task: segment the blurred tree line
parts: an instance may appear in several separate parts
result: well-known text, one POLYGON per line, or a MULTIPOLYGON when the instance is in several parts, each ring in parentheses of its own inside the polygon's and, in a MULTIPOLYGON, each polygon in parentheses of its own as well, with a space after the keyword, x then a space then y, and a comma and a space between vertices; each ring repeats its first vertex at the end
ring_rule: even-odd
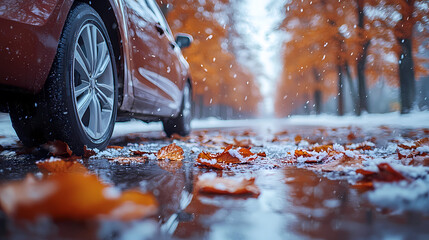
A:
POLYGON ((237 1, 219 0, 157 0, 172 29, 173 33, 183 32, 192 35, 194 40, 190 48, 183 49, 183 53, 190 65, 191 76, 193 81, 194 117, 203 118, 214 116, 224 119, 251 117, 258 114, 258 108, 262 97, 255 79, 255 74, 246 66, 240 63, 237 57, 239 51, 247 51, 245 41, 235 28, 235 17, 234 12, 238 6, 237 1))
POLYGON ((286 33, 286 40, 283 46, 283 68, 277 91, 275 107, 277 116, 285 116, 296 113, 305 108, 307 113, 311 110, 317 114, 323 111, 322 107, 324 102, 333 97, 336 101, 336 113, 342 116, 345 112, 344 101, 345 97, 350 98, 353 104, 353 112, 358 115, 366 111, 372 111, 368 103, 368 87, 383 81, 389 85, 399 87, 400 113, 409 113, 416 104, 416 82, 420 77, 428 75, 429 61, 428 51, 429 41, 429 0, 334 0, 300 0, 298 1, 287 1, 284 5, 284 18, 279 28, 286 33))

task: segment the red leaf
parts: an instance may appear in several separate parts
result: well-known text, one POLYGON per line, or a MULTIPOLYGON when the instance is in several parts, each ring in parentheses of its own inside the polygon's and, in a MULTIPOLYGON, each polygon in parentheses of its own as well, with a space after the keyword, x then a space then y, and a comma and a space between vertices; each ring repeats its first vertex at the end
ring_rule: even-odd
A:
POLYGON ((86 145, 84 147, 84 153, 83 157, 86 158, 90 158, 92 156, 96 155, 96 152, 94 150, 88 149, 86 145))
POLYGON ((52 141, 45 144, 42 146, 46 149, 54 156, 59 157, 70 157, 72 156, 72 152, 69 147, 67 143, 64 142, 59 140, 55 140, 55 141, 52 142, 52 141))

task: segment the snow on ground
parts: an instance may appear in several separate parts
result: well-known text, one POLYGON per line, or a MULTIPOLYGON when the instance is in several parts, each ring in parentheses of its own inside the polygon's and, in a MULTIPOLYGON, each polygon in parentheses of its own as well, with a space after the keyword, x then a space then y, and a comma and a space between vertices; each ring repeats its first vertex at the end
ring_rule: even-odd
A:
MULTIPOLYGON (((275 130, 274 127, 282 125, 307 125, 333 127, 355 126, 362 127, 372 127, 385 126, 407 128, 429 128, 429 111, 422 112, 414 112, 407 115, 402 115, 397 112, 382 114, 365 114, 359 117, 351 115, 341 117, 337 116, 324 114, 319 116, 313 115, 292 116, 284 119, 254 119, 232 120, 220 120, 215 118, 211 118, 200 120, 193 120, 192 125, 193 129, 233 128, 242 127, 252 127, 256 126, 267 129, 275 130)), ((147 124, 142 124, 142 122, 137 120, 132 120, 128 122, 116 123, 113 137, 124 135, 135 132, 156 131, 162 131, 162 124, 158 122, 147 124)))
MULTIPOLYGON (((429 128, 429 110, 422 112, 416 112, 406 115, 402 115, 397 112, 382 114, 365 114, 359 117, 350 115, 341 117, 330 115, 311 115, 293 116, 283 119, 255 119, 233 120, 220 120, 215 118, 211 118, 202 120, 193 120, 192 125, 192 129, 203 129, 245 127, 251 127, 256 126, 267 129, 271 129, 281 125, 307 125, 333 127, 353 126, 366 127, 388 126, 392 127, 413 128, 429 128)), ((153 131, 162 131, 162 124, 157 122, 146 124, 138 120, 132 120, 127 122, 119 122, 115 124, 114 132, 112 137, 116 137, 125 135, 131 133, 153 131)), ((0 145, 9 145, 14 143, 18 139, 12 127, 8 114, 0 113, 0 135, 6 138, 0 138, 0 145)))

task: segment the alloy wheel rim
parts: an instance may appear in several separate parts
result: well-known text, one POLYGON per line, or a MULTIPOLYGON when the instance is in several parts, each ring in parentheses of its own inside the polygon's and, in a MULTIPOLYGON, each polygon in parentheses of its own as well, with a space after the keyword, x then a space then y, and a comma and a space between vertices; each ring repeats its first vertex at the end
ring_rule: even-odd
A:
POLYGON ((75 44, 73 66, 72 82, 74 97, 74 102, 80 123, 82 127, 89 136, 94 139, 100 139, 107 131, 112 117, 114 106, 114 80, 112 62, 107 43, 105 38, 97 26, 91 23, 86 23, 81 29, 75 44))

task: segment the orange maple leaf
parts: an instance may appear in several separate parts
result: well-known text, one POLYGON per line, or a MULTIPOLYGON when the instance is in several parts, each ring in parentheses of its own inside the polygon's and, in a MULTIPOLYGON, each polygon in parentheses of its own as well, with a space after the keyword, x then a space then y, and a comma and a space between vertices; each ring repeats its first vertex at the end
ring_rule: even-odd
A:
POLYGON ((205 152, 204 151, 199 154, 196 161, 201 165, 208 167, 219 169, 223 169, 229 164, 241 164, 248 163, 256 159, 259 155, 252 153, 248 148, 235 148, 231 146, 226 147, 223 152, 214 154, 205 152))
POLYGON ((57 174, 51 175, 38 181, 31 175, 27 176, 24 180, 10 183, 0 186, 0 206, 7 215, 19 219, 35 220, 40 216, 47 216, 55 220, 83 220, 103 218, 121 220, 127 220, 138 219, 152 215, 156 213, 158 204, 152 195, 133 190, 129 190, 122 193, 111 186, 101 183, 95 175, 86 174, 76 173, 57 174))
POLYGON ((158 160, 162 160, 167 159, 175 161, 180 161, 184 159, 184 152, 182 148, 178 146, 174 143, 170 144, 170 145, 162 147, 157 153, 157 158, 158 160))

